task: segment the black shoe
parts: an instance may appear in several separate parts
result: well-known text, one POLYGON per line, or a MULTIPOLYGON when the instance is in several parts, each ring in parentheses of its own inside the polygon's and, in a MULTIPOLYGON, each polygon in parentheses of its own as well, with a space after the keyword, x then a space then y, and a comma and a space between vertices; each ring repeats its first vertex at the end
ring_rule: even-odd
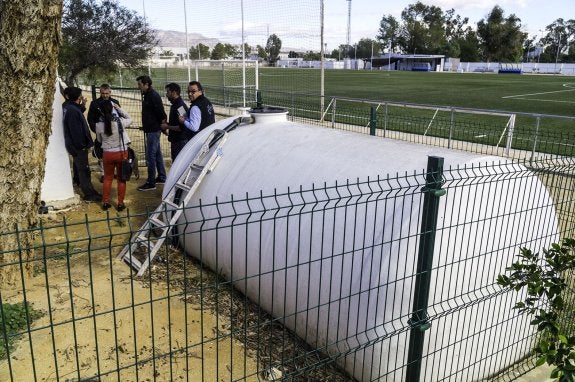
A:
POLYGON ((98 202, 102 201, 102 195, 98 194, 94 194, 90 195, 84 196, 83 200, 89 202, 98 202))
POLYGON ((125 204, 118 204, 116 208, 117 211, 120 212, 126 209, 126 208, 125 204))
POLYGON ((155 183, 158 184, 165 184, 166 178, 157 177, 155 180, 155 183))
POLYGON ((148 183, 146 183, 136 189, 139 191, 148 191, 155 190, 156 188, 156 186, 152 184, 148 183))
POLYGON ((102 210, 106 211, 107 210, 110 208, 111 208, 111 204, 107 203, 103 203, 102 208, 102 210))

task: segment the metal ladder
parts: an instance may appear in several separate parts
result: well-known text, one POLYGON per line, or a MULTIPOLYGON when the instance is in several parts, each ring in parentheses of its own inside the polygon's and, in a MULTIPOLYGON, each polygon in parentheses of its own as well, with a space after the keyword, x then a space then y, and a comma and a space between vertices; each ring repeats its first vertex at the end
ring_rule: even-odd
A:
POLYGON ((207 174, 212 171, 219 161, 222 155, 222 147, 227 139, 228 131, 237 126, 243 120, 231 125, 224 129, 216 129, 211 132, 189 166, 183 173, 160 204, 148 217, 142 227, 133 233, 128 243, 117 256, 137 271, 137 276, 141 276, 147 269, 168 236, 170 231, 183 213, 185 207, 207 174), (184 198, 180 199, 182 192, 186 192, 184 198))

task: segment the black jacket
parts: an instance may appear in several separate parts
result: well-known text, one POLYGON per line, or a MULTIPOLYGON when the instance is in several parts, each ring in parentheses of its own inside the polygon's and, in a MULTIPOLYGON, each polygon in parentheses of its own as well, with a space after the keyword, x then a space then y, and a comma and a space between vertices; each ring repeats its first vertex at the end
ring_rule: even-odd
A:
POLYGON ((86 120, 83 114, 82 107, 74 102, 70 101, 66 101, 63 105, 63 118, 65 145, 66 149, 70 155, 77 156, 79 151, 88 149, 94 145, 92 137, 86 120))
MULTIPOLYGON (((103 97, 99 97, 91 102, 89 108, 87 117, 87 121, 91 131, 95 133, 95 124, 99 122, 101 114, 100 110, 101 106, 104 101, 103 97)), ((113 98, 108 99, 119 106, 121 106, 119 101, 113 98)))
POLYGON ((170 130, 168 137, 169 142, 187 141, 193 136, 193 132, 186 128, 184 123, 179 123, 179 116, 178 109, 182 106, 187 114, 189 109, 181 97, 177 97, 179 98, 172 103, 170 109, 168 123, 171 126, 180 126, 181 131, 170 130))
POLYGON ((202 130, 206 127, 214 123, 215 123, 215 114, 213 106, 209 99, 202 94, 191 104, 191 107, 196 106, 200 109, 201 115, 201 121, 200 126, 198 132, 202 130))
POLYGON ((142 128, 145 133, 161 131, 161 126, 162 121, 168 120, 167 118, 162 100, 159 94, 151 87, 143 96, 142 103, 142 128))

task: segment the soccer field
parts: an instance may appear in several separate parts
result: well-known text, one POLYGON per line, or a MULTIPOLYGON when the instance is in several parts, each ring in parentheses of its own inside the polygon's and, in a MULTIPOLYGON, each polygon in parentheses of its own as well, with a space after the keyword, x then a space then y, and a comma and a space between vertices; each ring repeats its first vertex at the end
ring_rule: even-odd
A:
MULTIPOLYGON (((558 75, 430 72, 349 70, 325 70, 325 96, 323 109, 320 96, 320 69, 302 68, 296 69, 259 67, 258 83, 262 105, 286 107, 292 116, 318 120, 323 119, 356 126, 367 126, 370 122, 370 108, 376 108, 376 129, 388 129, 414 134, 451 138, 492 145, 502 145, 501 136, 513 122, 514 138, 513 147, 530 150, 536 144, 538 150, 568 155, 575 140, 575 77, 558 75), (503 112, 500 116, 481 114, 458 110, 451 112, 451 108, 476 109, 503 112), (424 105, 428 108, 401 107, 397 104, 424 105), (542 149, 542 137, 547 147, 542 149), (511 114, 517 114, 512 123, 511 114), (441 111, 438 107, 448 108, 441 111), (559 118, 548 116, 564 116, 559 118)), ((242 69, 237 67, 226 69, 214 67, 198 70, 198 77, 206 89, 207 96, 215 102, 229 106, 242 106, 242 69)), ((184 85, 187 81, 187 71, 182 68, 155 68, 151 72, 156 88, 161 89, 168 82, 175 81, 184 85)), ((253 107, 256 99, 253 73, 251 82, 247 82, 246 106, 253 107)))
MULTIPOLYGON (((459 107, 566 116, 575 116, 575 77, 561 75, 474 73, 348 70, 331 70, 325 70, 325 95, 329 98, 333 96, 363 99, 385 102, 396 102, 459 107)), ((294 93, 319 95, 320 91, 320 69, 295 69, 259 67, 259 88, 265 95, 265 91, 283 91, 294 93)), ((226 69, 225 76, 220 68, 210 70, 202 69, 198 71, 199 79, 206 88, 241 84, 241 68, 226 69)), ((151 73, 154 81, 160 81, 160 90, 165 82, 175 81, 185 83, 187 72, 184 68, 153 68, 151 73)), ((191 72, 193 80, 196 72, 191 72)))
MULTIPOLYGON (((544 75, 521 75, 486 73, 455 73, 388 71, 325 70, 325 93, 327 97, 336 96, 391 102, 399 102, 460 107, 556 115, 575 116, 575 77, 544 75)), ((292 90, 304 93, 319 93, 319 71, 312 69, 261 68, 260 73, 260 90, 292 90)))

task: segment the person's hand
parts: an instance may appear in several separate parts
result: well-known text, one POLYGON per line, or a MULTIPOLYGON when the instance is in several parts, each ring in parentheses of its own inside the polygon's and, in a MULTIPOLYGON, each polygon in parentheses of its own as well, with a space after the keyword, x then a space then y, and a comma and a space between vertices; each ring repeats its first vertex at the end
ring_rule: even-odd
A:
POLYGON ((184 116, 179 116, 179 121, 180 123, 184 123, 185 119, 184 116))
POLYGON ((165 122, 162 122, 160 126, 160 128, 164 131, 168 130, 169 129, 169 125, 165 122))

